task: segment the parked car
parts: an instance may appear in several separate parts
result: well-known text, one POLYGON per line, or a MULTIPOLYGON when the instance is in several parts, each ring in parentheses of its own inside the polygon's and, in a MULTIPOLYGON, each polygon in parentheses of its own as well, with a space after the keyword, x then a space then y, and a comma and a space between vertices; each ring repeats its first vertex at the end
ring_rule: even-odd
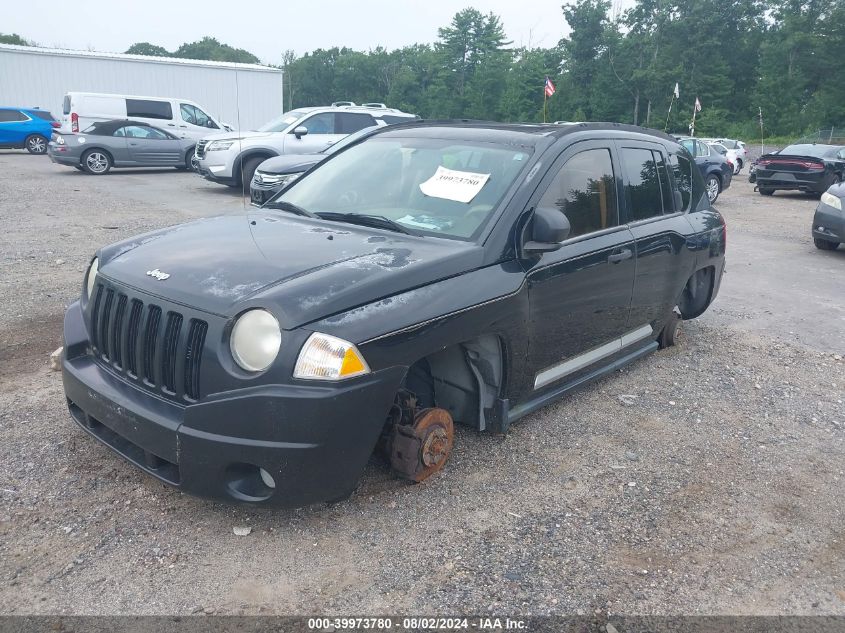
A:
POLYGON ((64 323, 63 382, 70 414, 83 430, 148 473, 191 494, 265 505, 296 506, 348 497, 377 446, 401 476, 419 482, 443 468, 453 447, 455 421, 480 431, 506 432, 512 423, 582 385, 674 342, 679 321, 702 315, 717 294, 725 263, 726 226, 706 197, 702 178, 684 149, 667 135, 617 123, 572 126, 433 122, 389 126, 331 156, 282 191, 271 208, 257 209, 248 216, 221 216, 159 230, 98 249, 84 277, 81 299, 68 307, 64 323))
POLYGON ((708 197, 711 203, 715 203, 721 192, 730 187, 733 173, 733 167, 729 165, 727 159, 700 139, 688 137, 682 137, 678 140, 682 146, 689 151, 694 158, 704 180, 708 197))
POLYGON ((55 133, 48 145, 48 154, 54 163, 71 166, 94 175, 106 174, 112 167, 149 167, 172 166, 178 169, 193 169, 194 139, 180 138, 164 130, 139 121, 124 120, 97 122, 82 133, 55 133))
POLYGON ((845 214, 843 208, 845 201, 845 184, 838 183, 831 186, 826 192, 822 194, 814 215, 812 227, 812 233, 815 246, 822 250, 835 250, 845 239, 845 214))
POLYGON ((182 138, 198 140, 217 130, 231 131, 231 127, 208 114, 206 109, 191 100, 176 98, 146 97, 116 94, 70 92, 64 95, 61 128, 64 133, 77 132, 86 129, 95 123, 99 122, 129 119, 165 129, 171 134, 182 138))
POLYGON ((749 157, 746 145, 744 142, 739 140, 726 138, 714 138, 712 141, 720 144, 730 151, 734 151, 736 153, 738 165, 738 174, 745 165, 749 163, 749 157))
POLYGON ((24 148, 31 154, 44 154, 47 150, 47 145, 54 127, 59 126, 49 111, 31 108, 0 107, 0 148, 24 148))
POLYGON ((367 127, 397 123, 418 119, 416 115, 406 113, 377 104, 357 106, 351 102, 336 102, 330 106, 302 108, 287 112, 254 131, 210 135, 197 143, 196 152, 199 173, 208 180, 234 187, 249 188, 256 168, 266 159, 281 155, 318 153, 350 134, 367 127))
POLYGON ((820 195, 832 185, 845 180, 845 147, 838 145, 814 144, 793 144, 775 153, 765 154, 755 161, 755 176, 758 190, 761 195, 773 195, 776 190, 796 190, 815 195, 820 195))
POLYGON ((332 154, 361 139, 381 126, 371 126, 349 135, 321 152, 314 154, 297 154, 273 157, 261 162, 256 170, 250 185, 250 198, 253 205, 260 206, 266 202, 309 169, 332 154))
POLYGON ((740 173, 742 163, 737 154, 736 150, 732 150, 717 142, 710 142, 708 144, 727 160, 733 171, 732 172, 734 176, 740 173))

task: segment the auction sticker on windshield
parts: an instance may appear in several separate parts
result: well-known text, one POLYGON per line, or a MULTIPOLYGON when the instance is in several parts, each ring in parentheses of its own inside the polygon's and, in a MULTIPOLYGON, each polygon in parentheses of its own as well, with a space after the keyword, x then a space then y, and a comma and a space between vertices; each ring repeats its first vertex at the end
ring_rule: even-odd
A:
POLYGON ((439 165, 434 175, 418 186, 424 195, 465 203, 469 203, 480 191, 489 179, 491 174, 484 174, 452 170, 439 165))

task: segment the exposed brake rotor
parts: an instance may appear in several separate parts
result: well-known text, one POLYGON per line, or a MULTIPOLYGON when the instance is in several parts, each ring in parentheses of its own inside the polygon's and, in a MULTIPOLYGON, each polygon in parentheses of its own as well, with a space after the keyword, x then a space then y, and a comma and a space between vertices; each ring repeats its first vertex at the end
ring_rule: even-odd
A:
POLYGON ((440 470, 445 464, 451 452, 454 441, 454 425, 450 413, 444 409, 435 407, 417 411, 411 424, 396 424, 392 429, 389 447, 391 465, 401 476, 416 482, 421 482, 440 470))

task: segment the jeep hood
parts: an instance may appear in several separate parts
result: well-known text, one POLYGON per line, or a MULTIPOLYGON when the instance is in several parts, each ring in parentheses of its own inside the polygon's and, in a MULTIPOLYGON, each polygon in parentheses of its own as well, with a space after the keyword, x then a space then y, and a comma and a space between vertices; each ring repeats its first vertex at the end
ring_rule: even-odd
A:
POLYGON ((247 307, 262 306, 272 310, 286 330, 411 289, 478 268, 483 260, 482 248, 475 244, 431 237, 416 237, 377 229, 283 214, 259 212, 248 216, 222 216, 165 229, 106 247, 100 251, 100 275, 144 292, 225 317, 233 316, 247 307))
POLYGON ((305 171, 315 164, 325 159, 327 154, 293 154, 269 158, 262 162, 259 166, 258 170, 262 172, 277 174, 295 173, 305 171))

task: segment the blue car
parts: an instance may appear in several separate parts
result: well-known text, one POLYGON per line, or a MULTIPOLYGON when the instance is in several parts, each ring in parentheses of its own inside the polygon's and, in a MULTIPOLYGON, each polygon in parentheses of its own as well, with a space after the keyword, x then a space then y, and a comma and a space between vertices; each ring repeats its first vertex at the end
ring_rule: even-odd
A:
POLYGON ((32 154, 45 154, 53 129, 60 126, 49 111, 31 108, 0 107, 0 148, 24 148, 32 154))

